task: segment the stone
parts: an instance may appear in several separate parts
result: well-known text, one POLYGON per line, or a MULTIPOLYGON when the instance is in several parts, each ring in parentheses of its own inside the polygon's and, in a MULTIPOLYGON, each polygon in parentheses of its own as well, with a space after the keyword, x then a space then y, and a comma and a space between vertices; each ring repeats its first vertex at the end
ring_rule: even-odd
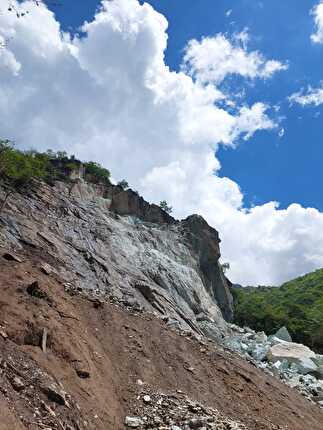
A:
POLYGON ((13 387, 15 391, 22 391, 25 387, 25 385, 21 378, 20 378, 16 376, 11 380, 12 387, 13 387))
POLYGON ((146 403, 150 403, 151 401, 151 397, 148 395, 144 395, 143 397, 143 401, 146 403))
POLYGON ((316 372, 318 368, 314 362, 311 359, 307 358, 303 358, 305 359, 301 359, 295 363, 297 367, 298 373, 305 374, 316 372))
POLYGON ((2 339, 7 339, 8 337, 7 333, 3 330, 1 328, 0 333, 0 335, 4 338, 2 339))
POLYGON ((250 346, 249 347, 248 351, 254 359, 258 361, 262 361, 265 360, 266 357, 270 347, 268 346, 270 345, 262 344, 254 344, 250 346))
POLYGON ((125 425, 128 427, 133 428, 137 428, 143 425, 143 420, 141 418, 137 417, 133 417, 127 416, 125 419, 125 425))
POLYGON ((7 252, 2 255, 2 256, 5 260, 10 261, 19 262, 17 263, 22 263, 23 260, 21 259, 16 255, 10 252, 7 252))
POLYGON ((300 344, 289 342, 280 343, 275 345, 270 348, 268 354, 267 352, 267 357, 270 362, 275 362, 279 361, 286 360, 290 363, 297 363, 295 364, 301 363, 302 360, 307 359, 311 359, 315 357, 315 353, 305 346, 300 344))
POLYGON ((48 264, 47 263, 43 263, 40 267, 40 270, 47 275, 49 275, 53 272, 53 268, 48 264))
POLYGON ((318 366, 323 366, 323 355, 318 354, 317 353, 313 359, 314 363, 318 366))
POLYGON ((79 377, 79 378, 84 379, 90 378, 90 372, 86 370, 79 368, 78 369, 77 367, 76 372, 79 377))
POLYGON ((263 332, 259 332, 258 334, 257 332, 254 338, 256 342, 261 343, 266 343, 268 338, 267 339, 267 335, 263 332))
POLYGON ((54 402, 63 406, 65 406, 67 403, 66 397, 66 393, 60 389, 57 385, 53 383, 53 384, 46 385, 42 387, 42 391, 47 395, 48 399, 54 402))
POLYGON ((193 418, 189 420, 188 424, 191 429, 201 429, 204 425, 205 423, 203 419, 199 418, 193 418))
POLYGON ((276 332, 274 336, 279 339, 283 340, 287 342, 292 342, 292 339, 286 327, 284 326, 283 326, 276 332))
POLYGON ((319 365, 318 367, 317 365, 317 368, 314 373, 317 378, 319 379, 323 379, 323 365, 319 365))

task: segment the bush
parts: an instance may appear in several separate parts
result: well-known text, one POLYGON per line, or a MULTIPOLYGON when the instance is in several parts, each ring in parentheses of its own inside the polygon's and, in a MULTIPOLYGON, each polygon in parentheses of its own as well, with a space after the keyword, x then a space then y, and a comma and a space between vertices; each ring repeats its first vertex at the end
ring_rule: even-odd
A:
POLYGON ((90 182, 106 184, 110 184, 110 171, 104 168, 99 164, 95 162, 88 162, 84 164, 85 168, 86 176, 90 182))
POLYGON ((168 203, 164 200, 162 201, 161 201, 159 205, 161 209, 168 213, 168 214, 172 213, 172 207, 168 206, 168 203))
POLYGON ((128 189, 129 187, 129 185, 127 181, 123 179, 123 180, 120 181, 116 184, 119 186, 124 190, 128 189))
POLYGON ((1 142, 0 147, 0 172, 9 182, 14 188, 19 188, 27 186, 33 178, 43 178, 46 176, 46 172, 48 161, 47 157, 41 156, 43 155, 32 152, 24 152, 14 149, 14 147, 7 142, 1 142))

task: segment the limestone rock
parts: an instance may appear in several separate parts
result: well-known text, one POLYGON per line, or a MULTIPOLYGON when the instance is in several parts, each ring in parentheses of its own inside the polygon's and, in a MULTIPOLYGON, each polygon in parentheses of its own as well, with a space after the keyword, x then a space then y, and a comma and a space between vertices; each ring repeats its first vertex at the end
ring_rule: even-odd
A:
MULTIPOLYGON (((229 282, 225 277, 219 264, 220 252, 220 240, 217 231, 208 225, 202 217, 195 215, 178 222, 158 206, 147 203, 133 191, 110 185, 103 187, 78 181, 71 191, 68 185, 59 182, 53 186, 42 184, 27 198, 21 194, 15 195, 5 213, 5 233, 8 248, 28 243, 46 253, 54 256, 57 262, 65 262, 56 266, 54 270, 71 292, 88 291, 100 298, 109 295, 133 310, 154 312, 168 317, 170 321, 177 321, 180 330, 190 330, 199 335, 205 334, 217 339, 227 331, 226 321, 232 318, 232 297, 229 287, 229 282), (205 315, 205 321, 197 321, 197 315, 205 315), (31 212, 35 215, 31 218, 24 215, 31 212)), ((47 299, 46 294, 35 284, 28 287, 28 293, 39 298, 47 299)))
POLYGON ((282 327, 276 332, 274 336, 277 338, 287 342, 292 342, 292 339, 286 327, 284 327, 286 326, 282 327))
POLYGON ((125 425, 128 427, 132 428, 136 428, 140 427, 143 423, 142 419, 138 417, 133 417, 127 416, 125 419, 125 425))
POLYGON ((22 391, 25 387, 25 385, 21 378, 20 378, 17 376, 16 376, 12 379, 11 383, 13 387, 16 391, 22 391))
MULTIPOLYGON (((305 360, 310 360, 315 357, 315 353, 305 346, 300 344, 289 342, 285 342, 283 343, 277 344, 271 347, 267 355, 268 360, 271 362, 275 362, 279 361, 286 360, 291 364, 294 363, 300 366, 305 366, 310 364, 305 360)), ((316 365, 312 362, 314 367, 316 365)))
POLYGON ((58 404, 63 406, 67 404, 66 395, 66 393, 57 386, 57 385, 53 383, 51 384, 45 385, 42 387, 42 391, 47 395, 48 399, 58 404))

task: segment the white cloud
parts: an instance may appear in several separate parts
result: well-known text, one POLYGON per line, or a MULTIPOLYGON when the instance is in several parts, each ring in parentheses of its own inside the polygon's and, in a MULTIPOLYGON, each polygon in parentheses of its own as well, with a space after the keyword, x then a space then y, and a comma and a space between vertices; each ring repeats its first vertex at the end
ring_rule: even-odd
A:
MULTIPOLYGON (((258 130, 270 130, 276 127, 275 121, 268 117, 269 107, 260 101, 249 107, 231 105, 230 112, 219 106, 225 97, 213 83, 221 81, 229 73, 238 73, 247 78, 272 76, 274 67, 258 53, 250 53, 219 36, 220 40, 234 52, 240 53, 243 67, 240 71, 236 62, 214 77, 197 81, 186 73, 171 71, 165 63, 164 54, 167 43, 167 20, 147 4, 141 5, 135 0, 103 1, 103 6, 92 21, 84 25, 82 38, 62 34, 53 14, 43 6, 37 7, 31 3, 26 4, 31 13, 23 19, 16 20, 12 15, 4 14, 0 15, 0 35, 12 38, 5 51, 0 51, 0 123, 2 136, 13 138, 17 144, 40 149, 65 149, 84 159, 95 159, 110 168, 116 180, 126 177, 132 185, 152 201, 166 200, 174 207, 176 216, 183 217, 196 212, 201 213, 221 233, 223 258, 231 262, 232 269, 230 275, 234 281, 249 283, 275 283, 319 266, 323 260, 323 215, 315 210, 293 205, 286 210, 280 210, 273 202, 247 210, 243 206, 243 195, 237 183, 227 178, 219 178, 220 164, 213 154, 219 144, 234 145, 240 136, 247 140, 258 130)), ((5 0, 0 0, 0 9, 5 4, 5 0)), ((205 74, 210 73, 208 61, 205 74)), ((199 73, 205 73, 199 65, 199 73)))
POLYGON ((323 2, 321 1, 320 3, 315 6, 311 12, 314 17, 315 27, 315 32, 311 36, 312 41, 315 43, 323 43, 323 2))
POLYGON ((266 60, 264 56, 258 51, 254 51, 248 52, 247 45, 250 37, 246 30, 235 35, 231 40, 223 34, 219 34, 214 37, 205 37, 201 41, 191 40, 186 47, 183 66, 184 71, 203 83, 213 82, 217 84, 221 83, 228 75, 236 74, 250 79, 261 78, 266 79, 270 78, 277 72, 288 69, 287 65, 275 60, 266 60))
POLYGON ((311 105, 318 106, 322 104, 323 104, 323 84, 322 82, 321 87, 315 88, 309 87, 307 91, 301 91, 293 94, 289 97, 289 101, 292 103, 297 103, 303 106, 311 105))

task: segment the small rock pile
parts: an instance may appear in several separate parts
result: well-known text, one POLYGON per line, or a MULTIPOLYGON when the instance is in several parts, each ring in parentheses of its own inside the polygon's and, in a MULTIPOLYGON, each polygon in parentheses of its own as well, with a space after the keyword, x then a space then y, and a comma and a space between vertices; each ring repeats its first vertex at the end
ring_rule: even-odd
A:
POLYGON ((293 343, 287 329, 283 327, 274 335, 268 336, 263 332, 258 332, 246 327, 242 328, 230 323, 231 334, 225 338, 223 342, 226 347, 233 350, 253 363, 259 368, 263 369, 267 373, 278 377, 288 385, 299 390, 306 398, 323 408, 323 355, 316 354, 307 347, 301 344, 293 343))
POLYGON ((136 410, 136 416, 126 416, 125 423, 126 428, 135 428, 139 430, 147 429, 162 430, 192 430, 196 429, 203 430, 248 430, 245 426, 224 416, 218 411, 209 407, 205 407, 191 400, 182 393, 178 392, 175 394, 168 395, 159 393, 154 393, 146 390, 137 397, 138 403, 136 410))

